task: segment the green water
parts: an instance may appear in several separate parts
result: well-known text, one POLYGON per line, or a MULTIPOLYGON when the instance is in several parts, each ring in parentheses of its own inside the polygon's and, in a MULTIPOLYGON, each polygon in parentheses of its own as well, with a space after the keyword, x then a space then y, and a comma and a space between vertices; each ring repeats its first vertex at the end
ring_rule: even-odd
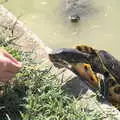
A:
POLYGON ((45 42, 45 44, 52 48, 63 47, 72 47, 77 44, 85 44, 93 46, 99 49, 104 49, 108 51, 118 58, 120 58, 120 52, 119 54, 120 48, 120 13, 119 15, 120 7, 120 1, 118 0, 94 0, 95 7, 97 8, 99 12, 92 16, 80 21, 80 22, 76 24, 72 24, 68 19, 61 14, 61 11, 60 0, 7 0, 9 1, 3 5, 6 7, 17 16, 23 16, 19 19, 21 20, 34 32, 45 42))

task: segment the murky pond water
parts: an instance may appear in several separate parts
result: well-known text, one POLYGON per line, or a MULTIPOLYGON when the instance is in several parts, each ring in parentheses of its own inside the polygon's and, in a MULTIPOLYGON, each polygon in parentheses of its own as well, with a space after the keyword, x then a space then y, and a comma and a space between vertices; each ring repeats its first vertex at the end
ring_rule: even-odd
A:
POLYGON ((60 4, 61 0, 7 0, 9 1, 3 5, 8 8, 11 11, 18 16, 22 15, 23 16, 19 19, 21 20, 34 32, 49 46, 53 48, 60 47, 71 47, 77 44, 85 44, 93 46, 99 49, 104 49, 108 51, 120 59, 120 52, 119 54, 120 48, 120 13, 119 15, 120 7, 120 0, 92 0, 94 1, 94 5, 97 9, 98 10, 95 14, 88 17, 79 21, 79 23, 75 24, 76 23, 71 23, 68 19, 68 17, 64 16, 61 11, 62 6, 60 4))

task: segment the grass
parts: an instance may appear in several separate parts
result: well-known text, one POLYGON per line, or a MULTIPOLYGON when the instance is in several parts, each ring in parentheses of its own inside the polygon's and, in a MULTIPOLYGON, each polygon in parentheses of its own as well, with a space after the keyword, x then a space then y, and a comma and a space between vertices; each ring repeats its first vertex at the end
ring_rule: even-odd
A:
POLYGON ((17 49, 14 45, 14 41, 12 41, 13 36, 12 36, 10 31, 5 30, 1 28, 2 30, 0 36, 0 47, 2 47, 12 54, 17 59, 23 62, 24 65, 22 69, 16 75, 13 79, 13 83, 7 85, 1 84, 0 89, 1 93, 0 98, 0 120, 102 120, 104 116, 100 112, 88 107, 85 105, 77 104, 77 100, 72 96, 68 95, 66 92, 61 89, 61 85, 58 84, 58 79, 56 75, 51 72, 51 68, 50 66, 40 67, 40 65, 39 64, 34 62, 31 57, 30 57, 32 53, 26 53, 17 49))

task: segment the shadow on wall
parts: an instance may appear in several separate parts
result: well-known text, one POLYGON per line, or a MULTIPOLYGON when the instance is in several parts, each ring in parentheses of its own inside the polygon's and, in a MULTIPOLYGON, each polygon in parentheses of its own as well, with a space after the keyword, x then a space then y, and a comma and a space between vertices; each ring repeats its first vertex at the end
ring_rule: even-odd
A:
POLYGON ((73 78, 71 78, 73 79, 67 82, 67 83, 62 86, 62 89, 69 94, 73 95, 76 99, 78 97, 82 95, 83 95, 87 92, 88 88, 80 79, 81 78, 75 77, 73 78))

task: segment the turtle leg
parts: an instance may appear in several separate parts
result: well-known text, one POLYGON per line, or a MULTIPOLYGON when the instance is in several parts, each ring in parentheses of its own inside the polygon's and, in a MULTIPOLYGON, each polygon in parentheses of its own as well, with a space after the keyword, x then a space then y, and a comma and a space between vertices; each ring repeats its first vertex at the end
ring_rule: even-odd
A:
POLYGON ((97 95, 97 99, 101 102, 103 102, 107 100, 108 100, 108 83, 106 79, 105 81, 105 77, 104 79, 100 79, 100 83, 99 92, 101 94, 97 95))

